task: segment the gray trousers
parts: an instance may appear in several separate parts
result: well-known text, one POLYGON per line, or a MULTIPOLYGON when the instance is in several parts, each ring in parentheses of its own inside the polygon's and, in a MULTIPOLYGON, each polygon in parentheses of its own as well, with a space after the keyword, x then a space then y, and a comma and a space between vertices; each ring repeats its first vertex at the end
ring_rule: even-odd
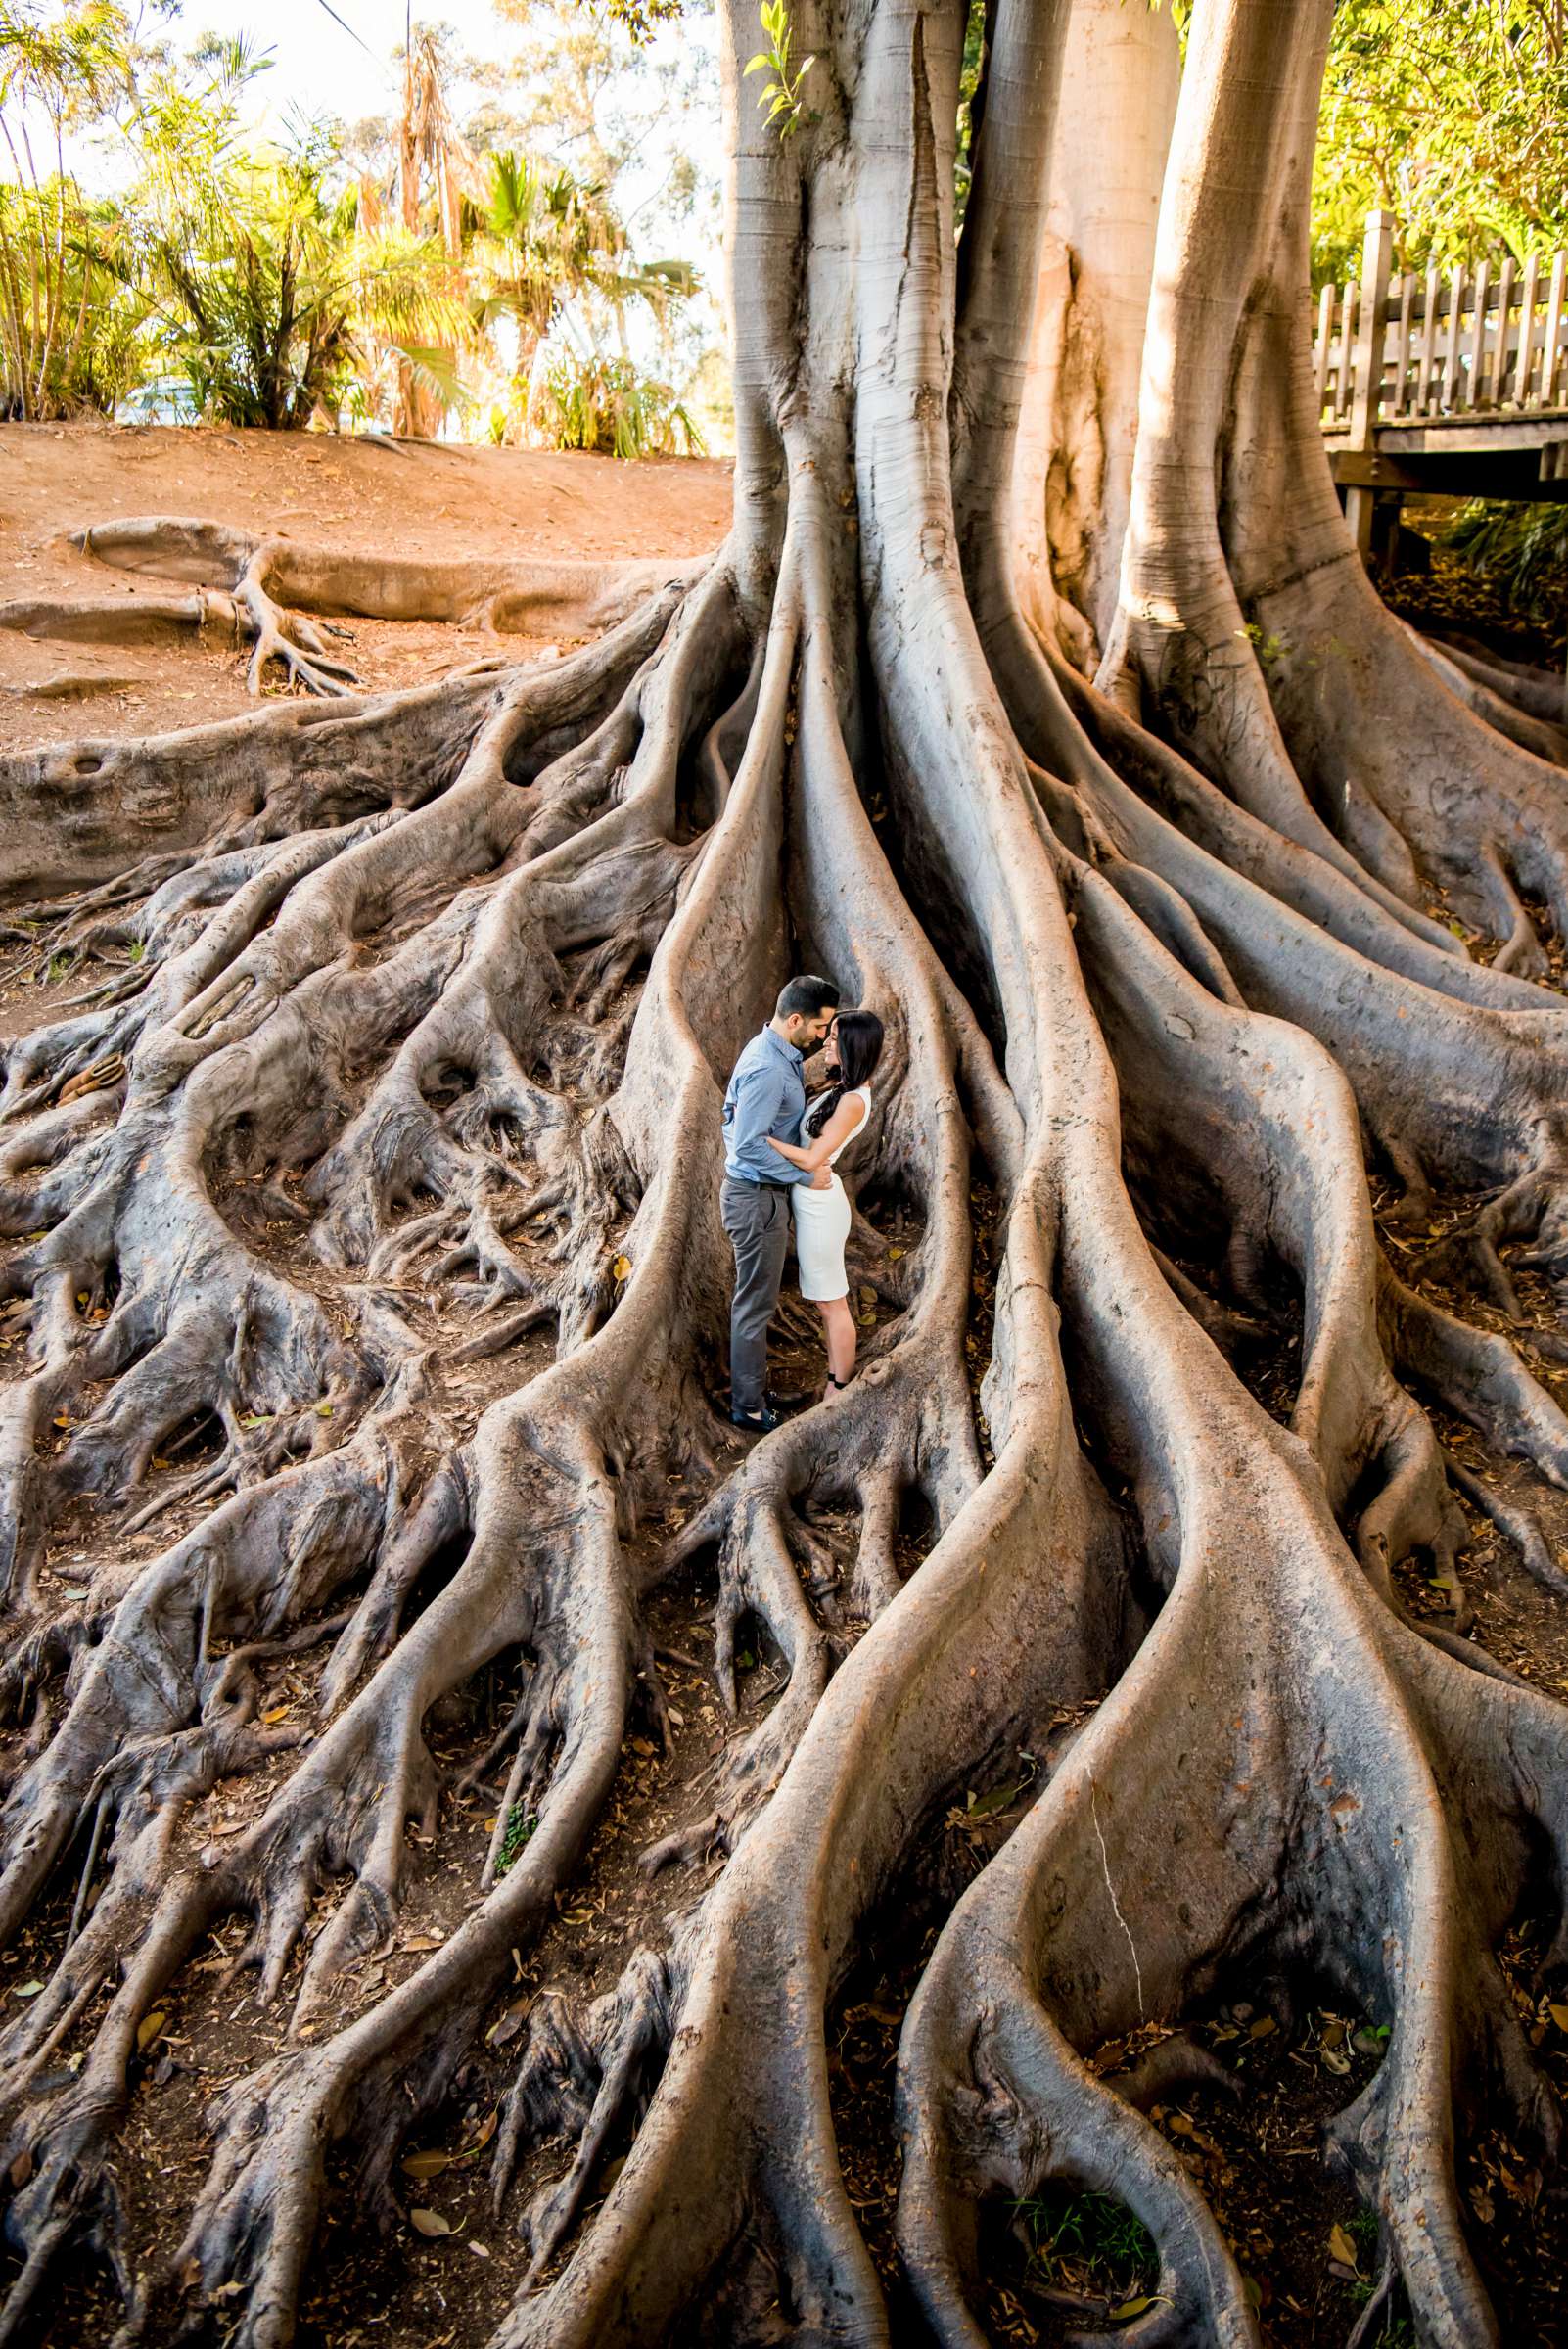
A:
POLYGON ((762 1408, 765 1397, 767 1329, 777 1304, 792 1217, 786 1188, 725 1177, 721 1191, 721 1217, 735 1256, 736 1277, 731 1315, 730 1354, 732 1409, 755 1413, 762 1408))

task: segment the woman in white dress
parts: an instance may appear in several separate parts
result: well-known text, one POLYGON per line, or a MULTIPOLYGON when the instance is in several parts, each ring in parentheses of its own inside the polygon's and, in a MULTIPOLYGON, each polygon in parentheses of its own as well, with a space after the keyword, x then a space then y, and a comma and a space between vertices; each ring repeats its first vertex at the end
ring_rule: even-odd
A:
MULTIPOLYGON (((844 1249, 851 1226, 851 1206, 840 1177, 834 1172, 825 1189, 798 1183, 791 1188, 801 1294, 818 1305, 824 1325, 830 1389, 846 1388, 853 1376, 856 1347, 855 1323, 849 1307, 844 1249)), ((857 1011, 841 1014, 833 1030, 839 1064, 836 1083, 807 1108, 797 1146, 769 1137, 771 1146, 797 1166, 813 1173, 833 1163, 863 1127, 870 1112, 870 1079, 883 1048, 883 1022, 872 1012, 857 1011)))

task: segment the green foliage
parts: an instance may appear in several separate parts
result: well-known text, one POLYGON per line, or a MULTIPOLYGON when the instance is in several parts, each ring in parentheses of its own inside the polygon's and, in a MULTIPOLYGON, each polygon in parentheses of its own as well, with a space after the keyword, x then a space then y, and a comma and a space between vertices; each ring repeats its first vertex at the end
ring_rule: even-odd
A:
POLYGON ((556 447, 612 454, 621 459, 701 453, 703 442, 695 423, 669 385, 641 375, 629 360, 595 356, 580 361, 564 354, 546 371, 536 412, 547 440, 556 447))
POLYGON ((1531 250, 1568 245, 1568 18, 1558 0, 1343 0, 1335 13, 1320 119, 1314 196, 1314 282, 1339 281, 1359 264, 1365 212, 1379 207, 1392 210, 1400 226, 1402 266, 1473 260, 1502 245, 1520 259, 1531 250))
POLYGON ((72 178, 52 175, 32 185, 0 182, 0 407, 23 418, 47 419, 90 411, 111 414, 143 373, 145 305, 113 265, 123 242, 122 226, 112 206, 89 204, 72 178))
POLYGON ((1079 2279, 1111 2293, 1129 2294, 1137 2286, 1148 2287, 1158 2268, 1158 2257, 1153 2238, 1132 2212, 1112 2197, 1050 2180, 1035 2197, 1013 2204, 1016 2219, 1029 2247, 1032 2263, 1042 2269, 1047 2280, 1075 2269, 1079 2279))
POLYGON ((770 127, 777 125, 779 138, 789 138, 799 129, 803 114, 802 90, 807 74, 816 61, 810 54, 791 72, 792 33, 785 0, 761 0, 759 19, 767 41, 766 48, 753 56, 744 69, 744 78, 758 72, 771 74, 757 102, 770 127))
MULTIPOLYGON (((637 259, 603 180, 506 150, 481 157, 454 128, 439 87, 430 102, 445 126, 435 196, 409 205, 398 181, 396 125, 379 135, 380 167, 351 178, 341 132, 315 126, 267 142, 245 130, 241 103, 263 64, 243 41, 204 40, 183 60, 136 43, 120 0, 0 0, 0 118, 12 167, 0 182, 0 401, 13 414, 61 414, 84 407, 207 416, 236 425, 297 430, 315 415, 380 418, 421 385, 442 409, 465 401, 471 364, 488 396, 500 365, 494 330, 511 322, 519 351, 511 396, 493 401, 490 431, 511 435, 526 421, 533 362, 556 328, 592 357, 610 329, 624 350, 624 311, 635 303, 663 322, 699 288, 688 263, 637 259), (99 124, 117 146, 123 192, 113 205, 88 200, 63 162, 69 134, 99 124), (27 137, 44 123, 58 165, 32 172, 27 137)), ((576 418, 576 429, 631 451, 669 445, 696 431, 668 392, 610 370, 576 418)))
POLYGON ((114 207, 89 202, 66 161, 67 137, 94 125, 124 102, 133 88, 135 54, 127 16, 113 0, 75 0, 50 15, 26 0, 0 0, 0 138, 9 174, 0 184, 0 406, 24 418, 54 417, 91 408, 110 409, 137 372, 138 304, 122 299, 107 260, 120 233, 114 207))
POLYGON ((34 0, 0 0, 0 103, 32 102, 43 107, 52 121, 77 122, 97 117, 130 85, 132 61, 132 31, 126 12, 115 0, 75 0, 51 17, 34 0))
POLYGON ((1466 503, 1443 532, 1440 541, 1470 571, 1500 590, 1508 609, 1522 618, 1546 625, 1556 621, 1568 600, 1568 505, 1557 504, 1473 500, 1466 503))
POLYGON ((663 452, 674 430, 684 430, 689 444, 700 444, 700 436, 685 410, 671 407, 668 387, 639 377, 627 362, 603 359, 591 340, 594 317, 623 330, 626 308, 639 303, 661 321, 699 287, 695 269, 678 260, 637 261, 603 185, 504 151, 486 157, 486 202, 465 207, 466 269, 475 327, 483 333, 503 316, 517 328, 518 354, 511 399, 490 404, 487 430, 497 442, 539 428, 556 446, 614 446, 620 455, 663 452), (567 330, 567 345, 550 351, 544 340, 558 327, 567 330), (583 353, 582 322, 589 323, 588 351, 583 353))
POLYGON ((265 164, 234 163, 218 185, 222 229, 184 216, 159 226, 148 247, 161 282, 160 341, 185 375, 200 412, 235 425, 301 429, 319 406, 333 413, 346 398, 364 364, 362 334, 374 330, 450 399, 460 391, 444 355, 444 332, 461 335, 467 320, 459 293, 443 286, 444 258, 438 247, 390 231, 374 238, 335 233, 317 164, 296 155, 265 164))
POLYGON ((640 263, 631 255, 626 235, 600 182, 578 180, 569 169, 548 170, 525 157, 505 150, 484 158, 488 181, 485 202, 464 206, 463 221, 476 315, 482 325, 507 314, 534 341, 543 336, 570 301, 590 294, 615 307, 640 300, 657 313, 697 291, 698 274, 685 262, 670 260, 640 263))
POLYGON ((660 24, 677 20, 683 12, 684 0, 606 0, 605 14, 628 31, 634 44, 640 46, 646 43, 660 24))
POLYGON ((969 0, 964 47, 960 70, 955 161, 955 232, 961 230, 972 184, 972 154, 986 60, 987 0, 969 0))
POLYGON ((1272 631, 1265 631, 1257 622, 1247 622, 1239 632, 1252 647, 1261 665, 1268 670, 1285 657, 1291 649, 1288 641, 1272 631))
POLYGON ((538 1820, 522 1802, 513 1804, 509 1812, 496 1865, 497 1877, 508 1873, 536 1830, 538 1820))
POLYGON ((195 82, 166 76, 143 98, 135 132, 142 167, 127 204, 128 247, 122 263, 152 295, 151 336, 161 365, 184 378, 199 412, 231 424, 275 429, 302 429, 318 406, 335 413, 368 372, 372 345, 395 350, 455 396, 447 349, 468 331, 467 305, 438 241, 395 228, 362 229, 354 196, 336 192, 338 142, 327 130, 307 129, 286 150, 253 147, 241 133, 239 96, 258 68, 242 43, 230 43, 202 54, 207 75, 195 82))

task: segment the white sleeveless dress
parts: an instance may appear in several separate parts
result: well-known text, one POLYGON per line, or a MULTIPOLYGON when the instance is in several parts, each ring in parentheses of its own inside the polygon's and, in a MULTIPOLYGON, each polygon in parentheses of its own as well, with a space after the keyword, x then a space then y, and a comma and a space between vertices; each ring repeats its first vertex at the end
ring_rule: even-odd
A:
MULTIPOLYGON (((814 1189, 805 1182, 791 1187, 801 1296, 811 1302, 828 1302, 846 1298, 848 1286, 844 1250, 851 1227, 851 1206, 840 1177, 833 1172, 828 1188, 814 1189)), ((870 1111, 870 1088, 862 1087, 844 1095, 842 1099, 861 1104, 859 1120, 829 1157, 829 1168, 862 1129, 870 1111)))

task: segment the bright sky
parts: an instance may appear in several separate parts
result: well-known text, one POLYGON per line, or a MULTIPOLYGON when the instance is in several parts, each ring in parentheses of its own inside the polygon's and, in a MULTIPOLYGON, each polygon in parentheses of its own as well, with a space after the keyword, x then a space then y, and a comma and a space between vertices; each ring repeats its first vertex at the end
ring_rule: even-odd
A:
MULTIPOLYGON (((392 56, 404 43, 407 19, 403 6, 387 6, 385 0, 332 0, 332 13, 318 0, 186 0, 175 35, 182 45, 191 45, 205 30, 249 36, 258 52, 272 52, 272 68, 255 86, 257 98, 280 118, 296 111, 335 116, 348 123, 393 110, 400 101, 400 73, 392 56)), ((488 0, 438 0, 438 6, 415 11, 415 21, 438 21, 452 25, 462 48, 482 57, 500 58, 510 45, 510 27, 504 26, 488 0)))
MULTIPOLYGON (((394 111, 401 101, 401 72, 394 57, 404 43, 409 17, 404 6, 370 0, 186 0, 172 31, 177 46, 190 47, 206 31, 247 35, 258 54, 271 54, 271 68, 253 84, 255 117, 282 122, 297 115, 335 116, 346 124, 394 111)), ((516 46, 517 28, 499 16, 489 0, 431 0, 412 11, 412 21, 450 26, 457 50, 488 63, 502 63, 516 46)), ((657 32, 648 52, 656 62, 686 53, 714 59, 713 19, 698 12, 657 32)), ((686 151, 712 156, 721 126, 716 61, 702 82, 712 101, 696 120, 689 114, 677 127, 686 151)), ((620 191, 623 213, 629 213, 665 176, 673 140, 652 143, 645 172, 627 172, 620 191)))
MULTIPOLYGON (((335 117, 346 125, 396 111, 401 101, 401 71, 395 55, 404 45, 408 22, 405 5, 373 0, 186 0, 169 32, 177 47, 190 48, 206 31, 247 35, 258 54, 270 53, 271 67, 251 85, 251 115, 258 127, 278 127, 302 115, 335 117)), ((721 143, 720 101, 713 18, 698 8, 654 35, 649 52, 656 62, 694 54, 713 63, 699 84, 708 101, 671 121, 668 137, 655 134, 617 183, 618 207, 628 222, 663 185, 676 148, 712 160, 721 143)), ((450 26, 457 50, 488 63, 502 63, 516 46, 517 27, 500 17, 489 0, 430 0, 412 11, 412 21, 450 26)), ((674 250, 700 270, 711 305, 709 335, 722 333, 723 266, 716 222, 698 216, 688 223, 677 244, 667 234, 642 239, 646 258, 674 250)), ((637 321, 632 321, 633 343, 644 340, 637 321)))
MULTIPOLYGON (((191 49, 208 33, 246 36, 254 54, 271 62, 250 84, 243 112, 257 131, 276 133, 304 119, 335 119, 347 126, 395 114, 401 104, 400 53, 409 22, 402 0, 184 0, 178 15, 161 27, 148 23, 177 52, 191 49)), ((687 17, 660 30, 650 48, 654 63, 697 66, 685 104, 669 106, 617 182, 616 199, 644 258, 682 257, 695 265, 704 281, 704 298, 687 315, 698 345, 722 339, 723 267, 717 210, 705 204, 680 223, 659 223, 657 207, 638 227, 637 213, 660 195, 676 154, 696 157, 710 170, 721 148, 721 117, 713 16, 698 0, 687 17)), ((490 0, 429 0, 413 9, 413 21, 449 27, 454 51, 485 63, 502 65, 517 49, 519 27, 501 18, 490 0)), ((112 187, 120 181, 127 161, 111 136, 68 140, 68 160, 91 187, 112 187)), ((652 326, 635 309, 627 324, 639 361, 653 363, 652 326)), ((460 120, 480 93, 459 86, 452 94, 460 120)), ((601 101, 601 116, 619 112, 614 84, 601 101)))

